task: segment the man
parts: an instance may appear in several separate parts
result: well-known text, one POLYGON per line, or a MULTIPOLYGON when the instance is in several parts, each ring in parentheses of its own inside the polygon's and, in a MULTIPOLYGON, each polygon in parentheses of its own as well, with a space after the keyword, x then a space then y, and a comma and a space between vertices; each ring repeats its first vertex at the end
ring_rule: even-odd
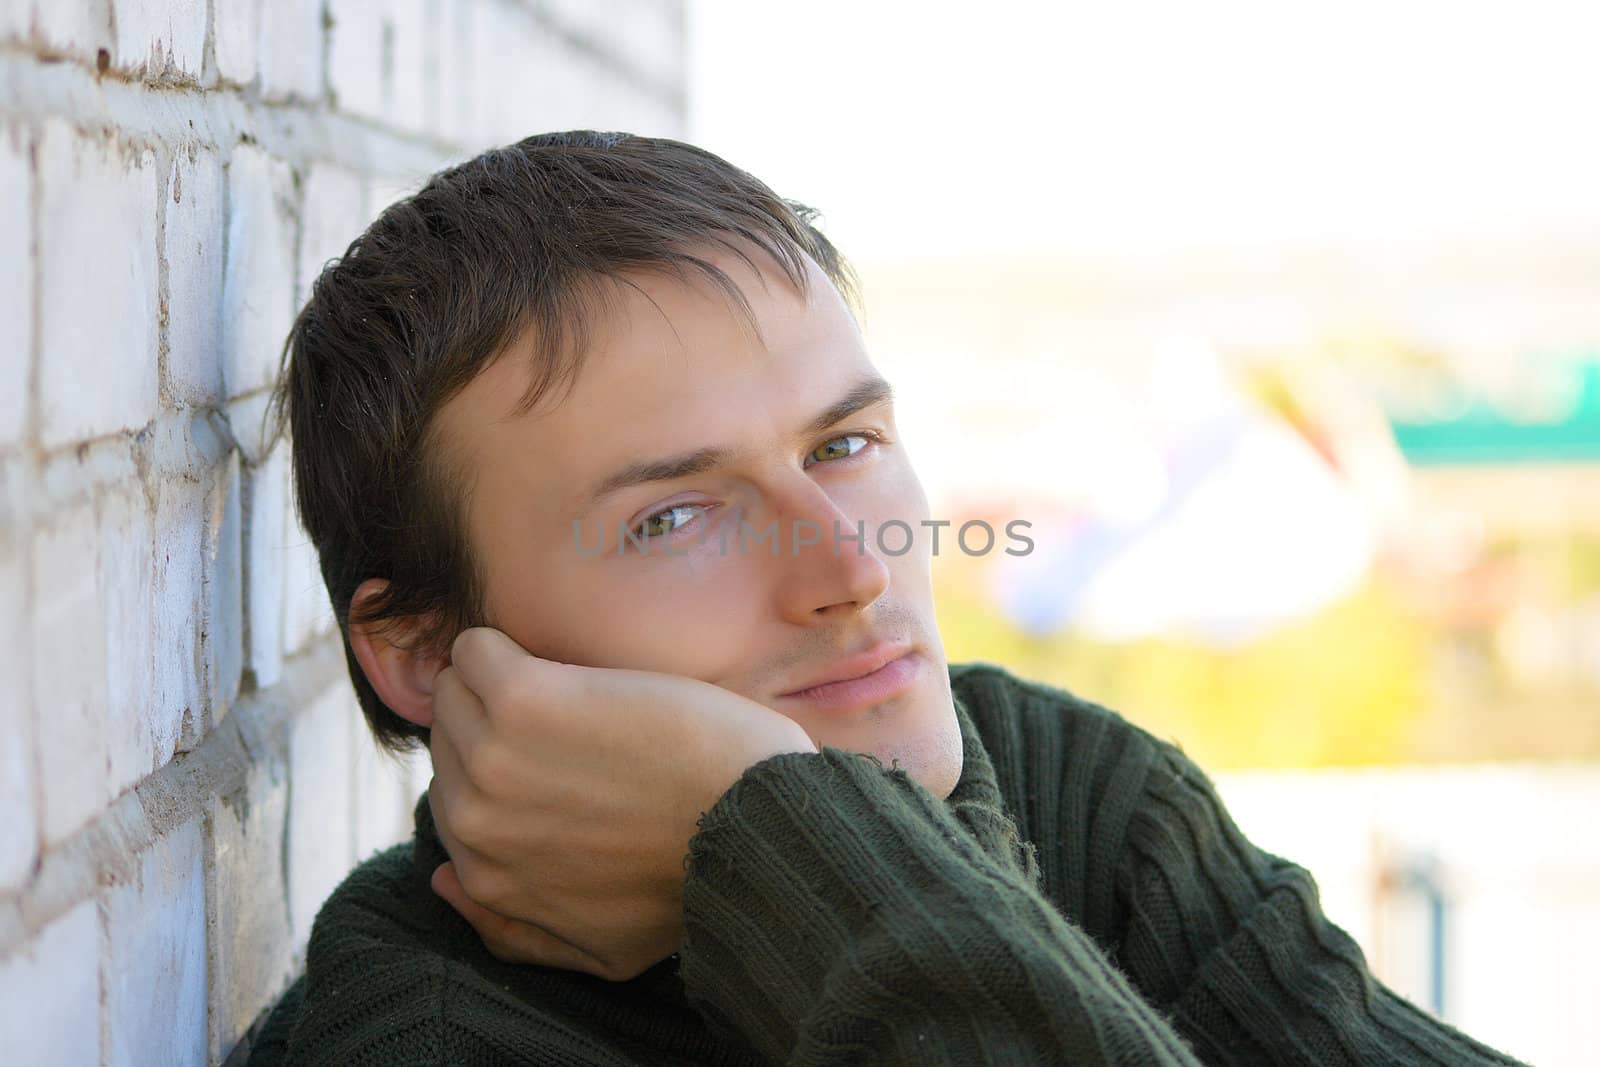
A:
POLYGON ((534 137, 444 172, 387 212, 320 278, 292 333, 279 400, 292 430, 298 500, 346 640, 351 677, 377 739, 394 747, 427 742, 436 776, 417 810, 416 840, 364 862, 323 906, 310 938, 306 967, 258 1038, 255 1061, 306 1064, 1514 1063, 1415 1009, 1372 978, 1354 941, 1322 916, 1310 875, 1244 840, 1201 771, 1178 750, 1106 710, 986 664, 947 666, 929 588, 935 521, 897 432, 891 390, 870 362, 848 304, 852 275, 804 209, 708 153, 673 141, 579 132, 534 137))

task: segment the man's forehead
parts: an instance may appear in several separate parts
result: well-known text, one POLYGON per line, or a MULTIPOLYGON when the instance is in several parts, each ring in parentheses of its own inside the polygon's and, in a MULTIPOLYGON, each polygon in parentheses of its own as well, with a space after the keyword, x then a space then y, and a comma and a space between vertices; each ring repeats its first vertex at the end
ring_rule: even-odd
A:
POLYGON ((807 260, 812 292, 807 300, 768 259, 760 276, 735 255, 725 252, 710 257, 744 292, 761 334, 752 333, 728 298, 708 281, 647 272, 632 274, 598 305, 606 309, 586 332, 589 340, 573 379, 530 412, 516 410, 532 379, 536 358, 531 337, 522 337, 447 406, 443 429, 481 465, 492 454, 518 456, 539 470, 539 480, 569 502, 590 498, 620 466, 644 464, 711 443, 735 444, 741 430, 771 426, 786 433, 811 423, 851 393, 879 381, 842 297, 814 262, 807 260))

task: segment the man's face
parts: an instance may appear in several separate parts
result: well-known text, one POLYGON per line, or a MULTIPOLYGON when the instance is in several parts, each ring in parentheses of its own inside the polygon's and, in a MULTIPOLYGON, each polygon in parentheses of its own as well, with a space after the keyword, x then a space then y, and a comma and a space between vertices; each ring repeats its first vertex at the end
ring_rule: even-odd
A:
POLYGON ((472 473, 467 520, 470 540, 485 580, 488 620, 536 656, 582 665, 666 672, 717 684, 795 720, 815 742, 892 759, 938 797, 947 796, 959 776, 963 754, 931 594, 927 499, 903 449, 887 397, 844 413, 838 405, 879 379, 839 291, 809 259, 812 292, 809 304, 763 254, 761 275, 727 252, 706 252, 745 292, 762 336, 757 339, 718 290, 652 273, 632 273, 595 327, 576 385, 525 416, 512 413, 528 382, 532 340, 523 338, 439 412, 439 429, 455 460, 472 473), (850 691, 790 695, 838 672, 840 661, 871 649, 910 654, 850 691), (710 448, 727 454, 690 472, 599 491, 620 472, 710 448), (864 522, 863 542, 834 538, 835 525, 852 538, 864 522), (647 547, 618 535, 628 529, 647 547))

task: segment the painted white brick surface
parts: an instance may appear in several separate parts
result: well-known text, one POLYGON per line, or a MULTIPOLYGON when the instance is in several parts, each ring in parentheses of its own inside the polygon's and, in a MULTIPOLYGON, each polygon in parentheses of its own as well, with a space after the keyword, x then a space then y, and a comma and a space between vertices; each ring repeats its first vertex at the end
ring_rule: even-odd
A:
POLYGON ((193 405, 211 404, 222 396, 222 362, 217 358, 222 339, 222 292, 224 228, 223 168, 214 153, 191 144, 180 147, 175 154, 165 193, 167 203, 163 253, 167 274, 168 348, 164 394, 171 402, 193 405))
POLYGON ((153 516, 143 487, 134 483, 103 492, 98 506, 98 599, 102 614, 106 655, 106 741, 109 751, 109 792, 114 797, 165 762, 177 742, 178 722, 153 700, 155 685, 153 516))
POLYGON ((93 503, 85 502, 59 514, 35 531, 33 567, 33 708, 49 710, 49 714, 36 717, 39 779, 46 844, 55 844, 82 825, 111 800, 108 775, 108 705, 104 625, 96 568, 98 528, 93 503))
POLYGON ((261 6, 264 0, 212 0, 213 12, 213 43, 217 74, 224 83, 246 85, 255 81, 261 28, 261 6))
MULTIPOLYGON (((507 143, 542 129, 562 128, 549 119, 560 105, 549 93, 539 93, 540 80, 551 74, 551 57, 557 49, 546 45, 546 37, 527 10, 507 5, 479 6, 472 27, 474 34, 471 50, 475 56, 490 56, 505 48, 521 58, 512 68, 497 71, 486 69, 481 63, 467 70, 474 82, 469 91, 477 106, 476 122, 472 127, 476 140, 487 143, 507 143)), ((581 86, 563 86, 563 96, 581 91, 581 86)))
POLYGON ((282 586, 285 569, 285 525, 286 451, 279 447, 260 465, 247 471, 249 487, 248 556, 248 665, 254 673, 256 686, 266 688, 276 684, 280 675, 284 643, 282 586))
POLYGON ((206 31, 206 0, 116 0, 115 17, 116 44, 113 62, 120 69, 154 78, 182 77, 193 81, 200 77, 206 31))
POLYGON ((296 652, 305 648, 316 635, 331 631, 335 625, 328 593, 320 571, 319 559, 307 533, 299 523, 290 494, 286 507, 285 551, 283 597, 283 646, 286 652, 296 652))
MULTIPOLYGON (((25 607, 26 560, 23 547, 9 531, 0 529, 0 603, 9 607, 0 613, 0 647, 10 650, 16 670, 0 672, 0 734, 7 742, 0 746, 0 810, 8 811, 8 830, 0 836, 0 892, 19 884, 30 871, 37 852, 37 810, 34 794, 32 719, 26 714, 30 707, 29 692, 32 669, 30 642, 25 607)), ((0 482, 0 512, 4 511, 10 487, 0 482)), ((4 479, 5 468, 0 466, 0 480, 4 479)))
POLYGON ((28 410, 33 318, 32 194, 27 130, 12 124, 0 125, 0 383, 6 383, 0 390, 0 450, 22 438, 28 410))
POLYGON ((227 980, 210 983, 211 1058, 233 1046, 261 1009, 284 988, 291 974, 291 946, 282 848, 289 786, 278 767, 256 767, 242 791, 217 803, 210 816, 210 871, 213 888, 208 906, 209 968, 227 980))
POLYGON ((323 93, 323 55, 321 25, 323 13, 323 0, 261 0, 259 69, 262 92, 269 99, 317 100, 323 93))
MULTIPOLYGON (((111 0, 80 0, 74 3, 62 3, 57 0, 31 0, 31 23, 40 39, 52 49, 91 63, 95 61, 98 50, 111 48, 113 44, 111 29, 111 0)), ((11 0, 18 7, 25 6, 25 0, 11 0)))
POLYGON ((412 806, 427 782, 427 775, 421 775, 421 784, 417 784, 418 775, 411 755, 398 760, 378 750, 365 724, 360 722, 354 742, 353 778, 355 807, 351 815, 356 831, 354 844, 357 862, 370 857, 373 853, 410 837, 413 832, 412 806))
POLYGON ((168 724, 177 723, 176 747, 185 751, 198 741, 204 713, 205 681, 214 670, 207 658, 216 651, 202 639, 209 610, 205 578, 206 486, 202 475, 191 472, 159 482, 156 492, 154 573, 155 703, 168 724))
POLYGON ((434 121, 429 130, 433 135, 449 141, 478 140, 475 134, 479 106, 474 63, 475 25, 480 16, 480 6, 470 0, 440 0, 440 20, 436 30, 437 46, 434 59, 434 69, 437 88, 434 121))
POLYGON ((244 662, 243 635, 243 587, 242 574, 243 544, 240 493, 240 467, 237 455, 232 455, 210 474, 207 499, 206 542, 203 555, 204 581, 210 596, 206 618, 207 662, 214 664, 213 673, 207 679, 207 699, 213 722, 237 698, 244 662))
POLYGON ((350 244, 363 230, 367 221, 366 191, 360 175, 344 168, 313 163, 306 174, 303 183, 302 225, 296 303, 301 306, 309 298, 312 284, 329 261, 342 256, 350 244))
MULTIPOLYGON (((384 113, 386 80, 386 69, 392 71, 392 59, 386 59, 386 38, 392 38, 392 30, 386 28, 388 21, 385 0, 328 0, 328 12, 331 21, 329 67, 330 88, 340 111, 373 119, 381 119, 384 113)), ((392 57, 392 42, 388 52, 392 57)))
POLYGON ((436 28, 430 24, 431 4, 426 0, 388 0, 386 29, 389 48, 388 78, 385 87, 385 118, 398 127, 409 131, 422 132, 427 128, 430 100, 436 96, 437 86, 429 78, 428 50, 437 47, 436 28))
POLYGON ((289 166, 252 145, 236 148, 228 167, 229 210, 228 249, 224 286, 224 349, 227 354, 224 377, 227 395, 234 396, 270 385, 276 373, 282 344, 292 320, 295 232, 293 175, 289 166))
POLYGON ((6 1062, 17 1064, 47 1064, 65 1067, 89 1067, 100 1062, 99 1005, 99 977, 100 945, 95 900, 88 899, 43 928, 24 950, 0 961, 0 1035, 4 1035, 6 1062))
POLYGON ((207 987, 202 823, 197 818, 160 839, 141 856, 134 877, 127 883, 110 887, 105 893, 105 990, 109 1063, 118 1067, 184 1067, 206 1063, 206 1011, 207 987))
POLYGON ((426 754, 396 761, 377 752, 350 688, 316 554, 294 514, 288 442, 273 443, 262 420, 287 332, 315 277, 390 201, 415 191, 433 170, 490 146, 556 127, 630 128, 661 115, 680 123, 679 88, 660 82, 682 59, 650 55, 669 35, 643 0, 615 0, 603 9, 491 0, 0 0, 7 85, 21 87, 0 121, 0 606, 0 642, 14 665, 0 676, 0 803, 10 818, 0 846, 0 1061, 35 1064, 220 1063, 303 965, 306 935, 329 890, 360 860, 411 835, 413 805, 430 777, 426 754), (574 49, 563 34, 582 25, 586 42, 574 49))
POLYGON ((117 139, 80 134, 64 121, 54 119, 45 124, 38 147, 38 166, 49 179, 39 182, 39 346, 46 357, 39 362, 41 438, 48 447, 141 426, 154 415, 156 406, 157 276, 155 249, 156 168, 152 151, 128 146, 117 139), (85 382, 106 381, 107 388, 85 389, 85 382))
POLYGON ((20 0, 8 0, 4 3, 0 3, 0 35, 10 38, 25 38, 28 34, 31 15, 31 5, 20 0))
POLYGON ((326 693, 295 725, 290 746, 290 764, 293 770, 288 819, 288 894, 291 929, 296 946, 304 944, 322 902, 352 867, 354 835, 345 814, 351 810, 357 781, 352 773, 352 717, 360 717, 348 685, 326 693))

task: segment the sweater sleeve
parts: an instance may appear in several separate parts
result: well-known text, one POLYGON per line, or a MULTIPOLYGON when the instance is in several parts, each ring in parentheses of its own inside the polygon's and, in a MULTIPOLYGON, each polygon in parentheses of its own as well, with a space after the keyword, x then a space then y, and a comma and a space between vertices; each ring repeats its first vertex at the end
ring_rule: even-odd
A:
POLYGON ((684 892, 686 938, 680 960, 687 999, 713 1026, 738 1036, 773 1062, 788 1064, 1118 1064, 1192 1067, 1200 1062, 1166 1019, 1143 1000, 1085 932, 1060 914, 1013 864, 984 850, 942 804, 901 770, 885 770, 874 758, 825 746, 820 753, 782 754, 752 766, 708 812, 690 846, 684 892))
POLYGON ((1206 1064, 1270 1064, 1324 1067, 1364 1064, 1432 1064, 1465 1067, 1519 1063, 1430 1016, 1374 979, 1355 940, 1322 914, 1315 880, 1304 868, 1253 846, 1235 825, 1206 775, 1174 744, 1151 737, 1157 751, 1119 859, 1115 888, 1125 925, 1117 956, 1119 965, 1154 1006, 1169 1015, 1206 1064))
POLYGON ((519 999, 508 988, 487 981, 462 958, 479 950, 479 942, 458 940, 459 950, 445 954, 422 942, 419 935, 465 924, 441 902, 421 895, 426 889, 367 867, 358 868, 332 895, 314 921, 307 952, 308 966, 282 1022, 270 1022, 271 1039, 252 1051, 251 1063, 306 1067, 512 1067, 529 1064, 623 1065, 638 1062, 620 1052, 604 1034, 519 999))

